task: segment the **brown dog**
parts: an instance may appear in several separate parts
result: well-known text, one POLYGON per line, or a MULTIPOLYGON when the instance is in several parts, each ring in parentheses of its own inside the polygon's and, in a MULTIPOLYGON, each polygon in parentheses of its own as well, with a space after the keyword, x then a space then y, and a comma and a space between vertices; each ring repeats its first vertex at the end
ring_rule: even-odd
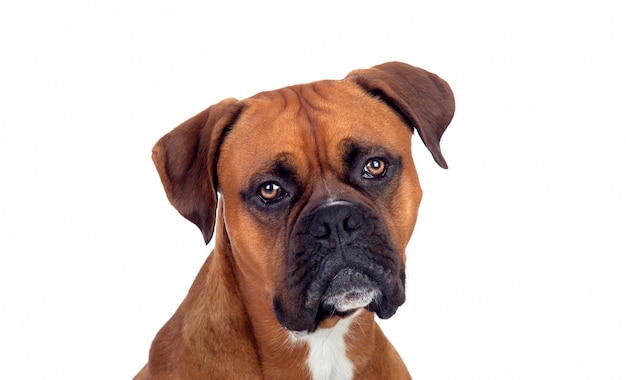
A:
POLYGON ((353 72, 341 81, 321 81, 261 93, 241 101, 228 99, 214 105, 165 135, 156 145, 152 155, 169 199, 181 214, 199 227, 207 244, 215 231, 215 248, 203 266, 183 303, 153 340, 148 363, 136 379, 400 379, 411 378, 403 362, 374 320, 374 314, 389 319, 405 300, 405 249, 413 230, 422 194, 411 154, 411 136, 415 128, 440 167, 447 167, 438 144, 454 113, 454 97, 446 82, 426 71, 396 61, 353 72))

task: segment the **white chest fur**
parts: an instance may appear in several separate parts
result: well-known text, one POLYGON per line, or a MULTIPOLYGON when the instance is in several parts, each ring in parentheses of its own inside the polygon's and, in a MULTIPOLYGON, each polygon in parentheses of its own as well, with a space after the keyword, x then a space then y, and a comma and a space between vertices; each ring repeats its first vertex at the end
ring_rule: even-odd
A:
POLYGON ((340 320, 334 327, 325 329, 319 329, 312 333, 296 338, 297 341, 306 343, 309 347, 309 354, 307 362, 313 380, 348 380, 352 379, 354 370, 352 362, 347 358, 347 346, 345 342, 345 337, 357 312, 351 316, 340 320))

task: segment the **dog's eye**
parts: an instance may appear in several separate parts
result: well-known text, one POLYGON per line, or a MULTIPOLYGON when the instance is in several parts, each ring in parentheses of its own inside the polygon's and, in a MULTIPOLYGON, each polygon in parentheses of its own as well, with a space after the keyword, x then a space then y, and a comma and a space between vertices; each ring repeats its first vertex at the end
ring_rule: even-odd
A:
POLYGON ((277 183, 273 182, 266 182, 261 185, 258 195, 261 199, 266 203, 276 202, 285 196, 285 191, 277 183))
POLYGON ((386 162, 379 158, 371 158, 366 164, 363 169, 362 176, 367 179, 373 179, 382 178, 385 176, 387 168, 386 162))

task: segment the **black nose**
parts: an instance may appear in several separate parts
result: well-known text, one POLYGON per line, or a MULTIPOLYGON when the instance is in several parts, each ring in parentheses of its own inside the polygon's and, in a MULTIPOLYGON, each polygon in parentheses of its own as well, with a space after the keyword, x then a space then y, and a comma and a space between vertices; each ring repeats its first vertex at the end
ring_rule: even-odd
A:
POLYGON ((310 234, 319 241, 325 241, 334 246, 336 244, 345 244, 350 243, 357 238, 364 220, 364 215, 360 208, 349 202, 343 201, 337 201, 320 207, 313 213, 309 227, 310 234))

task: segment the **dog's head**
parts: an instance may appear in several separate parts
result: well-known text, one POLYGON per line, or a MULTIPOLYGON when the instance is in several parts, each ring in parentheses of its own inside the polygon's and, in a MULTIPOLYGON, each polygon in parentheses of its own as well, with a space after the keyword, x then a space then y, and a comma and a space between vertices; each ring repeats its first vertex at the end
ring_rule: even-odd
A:
POLYGON ((439 166, 447 167, 438 144, 454 113, 454 98, 447 83, 432 73, 399 62, 390 62, 370 69, 354 71, 341 81, 321 81, 261 93, 241 101, 227 99, 207 109, 164 136, 154 147, 153 157, 168 197, 181 214, 199 227, 207 243, 213 235, 219 192, 221 197, 225 235, 242 282, 255 289, 259 302, 270 303, 279 322, 290 331, 314 331, 323 320, 333 315, 344 316, 362 308, 375 312, 382 318, 389 318, 405 300, 404 281, 405 249, 413 230, 421 197, 421 191, 411 152, 411 137, 415 129, 439 166))

